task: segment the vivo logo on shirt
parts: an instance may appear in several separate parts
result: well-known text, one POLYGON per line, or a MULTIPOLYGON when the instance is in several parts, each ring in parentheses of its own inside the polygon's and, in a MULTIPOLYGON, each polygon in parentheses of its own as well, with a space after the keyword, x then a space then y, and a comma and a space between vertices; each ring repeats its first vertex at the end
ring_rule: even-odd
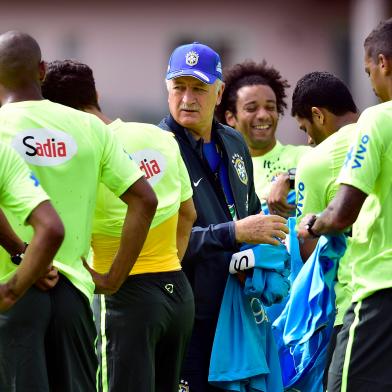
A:
POLYGON ((64 163, 71 159, 77 152, 77 145, 72 136, 62 131, 41 128, 43 129, 31 129, 23 131, 14 136, 11 144, 14 149, 24 158, 27 163, 39 166, 56 166, 64 163))
POLYGON ((166 168, 166 158, 159 152, 155 150, 149 149, 133 152, 130 154, 133 160, 137 163, 139 167, 145 174, 146 179, 149 181, 150 185, 153 185, 159 182, 163 176, 166 168))

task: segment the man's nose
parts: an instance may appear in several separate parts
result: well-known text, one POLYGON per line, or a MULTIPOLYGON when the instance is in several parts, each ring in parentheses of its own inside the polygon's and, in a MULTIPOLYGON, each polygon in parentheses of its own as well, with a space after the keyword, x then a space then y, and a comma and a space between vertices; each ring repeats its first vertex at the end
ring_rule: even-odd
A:
POLYGON ((195 102, 195 96, 192 91, 192 90, 188 88, 186 89, 185 90, 182 99, 183 102, 187 104, 191 104, 195 102))
POLYGON ((256 115, 258 119, 262 119, 269 118, 270 114, 269 115, 268 109, 267 111, 264 107, 260 107, 257 111, 256 115))

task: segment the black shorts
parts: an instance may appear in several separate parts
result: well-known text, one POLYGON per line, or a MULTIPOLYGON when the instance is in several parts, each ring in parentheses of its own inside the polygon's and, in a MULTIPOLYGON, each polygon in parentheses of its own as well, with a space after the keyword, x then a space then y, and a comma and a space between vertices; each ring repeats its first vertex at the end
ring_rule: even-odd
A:
POLYGON ((342 329, 342 324, 334 326, 331 336, 327 349, 326 358, 326 365, 324 370, 323 381, 323 391, 327 391, 328 372, 332 359, 334 351, 336 346, 336 342, 337 336, 341 329, 342 329))
POLYGON ((328 392, 392 392, 392 288, 379 291, 357 303, 353 303, 346 313, 342 329, 337 338, 337 342, 328 376, 328 392))
POLYGON ((97 359, 94 348, 96 333, 89 302, 85 296, 62 275, 57 284, 51 291, 43 292, 34 287, 30 288, 22 298, 8 311, 0 314, 0 392, 52 391, 61 392, 92 392, 96 390, 97 359))
POLYGON ((98 379, 98 391, 123 392, 133 391, 144 392, 178 392, 179 386, 180 369, 192 330, 194 317, 194 301, 192 291, 185 274, 181 271, 132 275, 127 279, 118 292, 111 296, 95 295, 93 306, 98 332, 98 354, 100 361, 100 371, 98 379))

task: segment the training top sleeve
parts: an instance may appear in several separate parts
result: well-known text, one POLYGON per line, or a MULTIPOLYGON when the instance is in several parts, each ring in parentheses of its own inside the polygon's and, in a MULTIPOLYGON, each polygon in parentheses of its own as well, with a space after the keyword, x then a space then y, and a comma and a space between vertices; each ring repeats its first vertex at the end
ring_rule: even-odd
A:
POLYGON ((375 183, 380 171, 382 157, 386 149, 388 141, 386 132, 387 128, 382 127, 382 115, 377 115, 378 111, 368 110, 363 112, 358 121, 356 136, 353 143, 349 148, 347 153, 345 162, 339 175, 337 182, 341 184, 345 184, 350 185, 368 194, 373 191, 375 183))
POLYGON ((102 131, 103 143, 103 150, 101 162, 101 180, 116 196, 120 196, 133 184, 139 179, 144 176, 143 172, 140 170, 120 142, 108 128, 103 124, 98 123, 95 125, 103 127, 102 131))
POLYGON ((4 208, 13 213, 20 221, 24 223, 34 209, 41 203, 49 198, 40 185, 38 179, 34 176, 33 172, 30 172, 28 167, 23 160, 12 148, 0 142, 0 205, 4 208))

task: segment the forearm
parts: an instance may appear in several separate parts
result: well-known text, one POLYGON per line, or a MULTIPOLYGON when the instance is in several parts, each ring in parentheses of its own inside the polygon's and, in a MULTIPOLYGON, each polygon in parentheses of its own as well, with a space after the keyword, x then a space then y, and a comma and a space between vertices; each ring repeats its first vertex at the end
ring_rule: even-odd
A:
POLYGON ((340 233, 352 225, 356 220, 363 204, 367 196, 366 194, 358 189, 348 185, 340 185, 340 187, 335 197, 328 206, 326 210, 318 217, 312 227, 313 232, 318 235, 329 234, 336 234, 340 233))
POLYGON ((23 241, 19 238, 10 225, 5 215, 1 209, 0 212, 0 244, 10 255, 14 255, 23 252, 25 246, 23 241))
POLYGON ((11 294, 17 298, 20 298, 26 290, 40 278, 47 270, 63 240, 64 236, 64 228, 60 219, 50 203, 47 201, 40 204, 32 213, 28 220, 34 229, 34 235, 28 247, 26 248, 24 256, 13 277, 7 284, 11 294))
POLYGON ((62 241, 62 237, 54 233, 50 234, 43 232, 37 232, 26 249, 23 259, 18 267, 14 276, 8 283, 8 287, 15 297, 20 298, 28 288, 32 286, 38 279, 46 273, 48 267, 52 261, 62 241))
POLYGON ((177 227, 177 243, 178 257, 181 262, 188 246, 188 245, 193 225, 196 219, 196 213, 192 199, 190 199, 183 202, 180 207, 178 220, 177 227))
POLYGON ((116 292, 128 276, 138 257, 148 233, 150 225, 155 213, 156 208, 156 204, 152 205, 146 204, 141 200, 137 203, 133 203, 128 206, 127 213, 124 222, 119 247, 110 269, 107 275, 108 279, 109 291, 116 292))

